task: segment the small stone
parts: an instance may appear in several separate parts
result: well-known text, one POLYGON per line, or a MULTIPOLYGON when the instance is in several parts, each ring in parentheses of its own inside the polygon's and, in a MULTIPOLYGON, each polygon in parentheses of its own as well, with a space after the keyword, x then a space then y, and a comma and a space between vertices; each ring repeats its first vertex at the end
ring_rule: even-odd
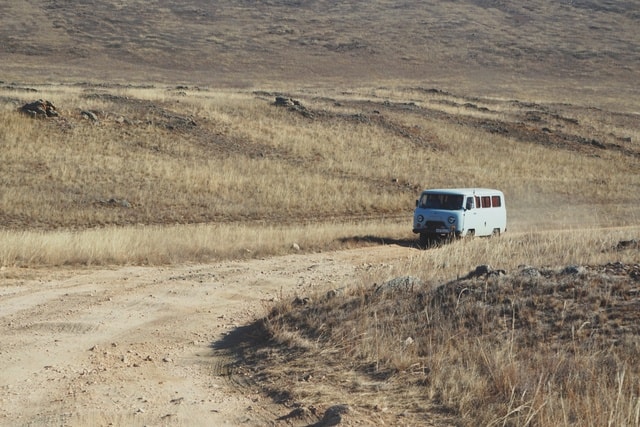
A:
POLYGON ((563 269, 562 273, 566 275, 576 275, 583 274, 587 270, 583 267, 581 266, 571 265, 573 266, 568 266, 563 269))
POLYGON ((82 112, 81 110, 81 116, 85 119, 87 119, 96 122, 98 121, 98 119, 95 113, 92 112, 87 110, 83 110, 82 112))

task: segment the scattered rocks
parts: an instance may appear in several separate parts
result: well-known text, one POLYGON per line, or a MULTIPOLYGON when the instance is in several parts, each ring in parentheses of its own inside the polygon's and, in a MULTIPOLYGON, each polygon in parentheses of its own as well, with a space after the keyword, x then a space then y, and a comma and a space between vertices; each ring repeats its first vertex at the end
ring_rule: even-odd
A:
POLYGON ((402 276, 390 280, 384 283, 377 288, 375 292, 378 293, 392 292, 403 291, 412 291, 417 288, 421 287, 425 284, 421 279, 411 276, 402 276))
POLYGON ((350 407, 345 404, 330 406, 325 412, 323 417, 318 423, 314 424, 314 427, 324 427, 335 426, 341 423, 343 416, 350 412, 350 407))
POLYGON ((630 249, 640 249, 640 245, 639 241, 635 239, 630 239, 632 240, 623 240, 619 241, 616 247, 618 251, 630 249))
POLYGON ((564 268, 561 273, 565 275, 575 275, 584 274, 586 271, 585 267, 581 266, 572 265, 564 268))
POLYGON ((58 117, 59 113, 53 103, 46 100, 40 99, 33 102, 25 104, 21 107, 20 107, 19 111, 34 118, 39 118, 58 117))
POLYGON ((110 198, 111 199, 98 200, 97 202, 98 204, 107 206, 111 207, 115 207, 130 208, 132 207, 131 203, 127 200, 126 199, 110 198))
POLYGON ((299 113, 305 117, 309 118, 313 118, 313 113, 300 103, 300 101, 291 98, 280 96, 276 96, 275 99, 274 105, 278 107, 285 107, 292 111, 299 113))
POLYGON ((94 112, 86 110, 84 110, 80 112, 82 118, 95 122, 99 121, 97 116, 94 112))
POLYGON ((414 339, 412 337, 408 337, 404 340, 403 344, 403 348, 405 348, 405 349, 410 346, 414 344, 414 339))
POLYGON ((327 292, 325 296, 327 299, 331 299, 344 294, 344 289, 346 288, 340 288, 338 289, 332 289, 327 292))
POLYGON ((521 266, 520 268, 519 275, 533 278, 536 277, 541 277, 541 275, 540 270, 534 267, 528 266, 521 266))
POLYGON ((625 276, 627 275, 635 280, 640 280, 640 264, 626 264, 618 261, 616 262, 608 263, 602 267, 602 272, 607 275, 621 276, 625 276))
POLYGON ((297 297, 296 297, 293 302, 294 305, 307 305, 311 303, 312 302, 311 298, 307 297, 301 297, 303 298, 297 297))
POLYGON ((196 122, 192 117, 186 117, 165 113, 164 115, 168 121, 165 125, 166 129, 171 130, 187 130, 198 126, 196 122))
POLYGON ((476 269, 468 273, 468 275, 464 278, 468 279, 475 278, 486 278, 490 276, 499 276, 507 274, 505 270, 494 269, 489 265, 478 265, 476 269))
POLYGON ((291 98, 289 98, 281 96, 276 96, 274 104, 276 106, 288 107, 292 107, 295 105, 299 105, 299 102, 295 101, 291 98))

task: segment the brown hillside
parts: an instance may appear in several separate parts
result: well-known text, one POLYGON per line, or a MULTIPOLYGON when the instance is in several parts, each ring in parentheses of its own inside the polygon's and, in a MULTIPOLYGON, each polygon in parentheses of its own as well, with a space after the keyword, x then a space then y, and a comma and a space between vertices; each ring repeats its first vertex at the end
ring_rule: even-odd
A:
POLYGON ((256 2, 237 0, 218 2, 195 0, 176 2, 167 0, 82 2, 50 0, 36 3, 3 1, 0 19, 0 75, 9 80, 41 79, 52 80, 190 81, 211 84, 250 85, 266 81, 295 81, 310 84, 325 81, 354 82, 403 79, 455 79, 456 85, 502 86, 521 79, 594 82, 625 86, 639 79, 637 64, 640 58, 640 13, 635 2, 592 0, 561 2, 534 0, 522 4, 490 0, 389 2, 379 0, 367 2, 299 1, 276 0, 256 2))

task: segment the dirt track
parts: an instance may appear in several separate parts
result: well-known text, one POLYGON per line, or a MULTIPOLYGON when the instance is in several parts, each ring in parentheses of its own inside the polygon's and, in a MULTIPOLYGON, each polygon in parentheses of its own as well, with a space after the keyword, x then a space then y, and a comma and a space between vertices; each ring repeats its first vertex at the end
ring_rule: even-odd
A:
POLYGON ((307 255, 299 254, 260 260, 219 262, 211 264, 164 267, 126 267, 114 269, 52 270, 3 269, 0 273, 0 367, 0 425, 267 425, 288 412, 286 408, 276 406, 233 381, 223 372, 228 361, 213 347, 230 330, 262 315, 269 302, 281 296, 307 292, 310 288, 334 286, 349 281, 361 265, 409 257, 415 249, 392 245, 307 255))

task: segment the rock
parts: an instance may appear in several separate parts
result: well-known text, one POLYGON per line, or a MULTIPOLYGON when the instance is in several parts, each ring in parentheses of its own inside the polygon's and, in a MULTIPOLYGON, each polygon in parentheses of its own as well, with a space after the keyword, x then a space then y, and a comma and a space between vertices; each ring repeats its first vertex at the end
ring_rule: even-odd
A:
POLYGON ((632 239, 630 240, 623 240, 619 241, 616 247, 617 250, 636 249, 640 248, 640 245, 637 239, 632 239))
POLYGON ((489 274, 493 271, 493 268, 489 265, 479 265, 472 271, 468 273, 467 278, 471 278, 476 277, 485 276, 489 274))
POLYGON ((124 199, 110 198, 111 199, 103 200, 99 200, 98 202, 99 204, 114 207, 131 208, 131 204, 128 200, 124 199))
POLYGON ((299 298, 301 297, 296 297, 293 302, 294 305, 307 305, 311 303, 312 302, 311 298, 307 297, 299 298))
POLYGON ((420 279, 416 277, 410 276, 402 276, 390 280, 384 283, 377 288, 375 292, 378 293, 390 292, 405 291, 411 291, 424 285, 424 282, 420 279))
POLYGON ((569 266, 565 267, 562 271, 562 274, 569 275, 575 275, 584 274, 586 271, 585 267, 572 265, 573 266, 569 266))
POLYGON ((330 406, 325 412, 323 417, 318 423, 314 424, 314 427, 327 427, 339 425, 342 421, 343 415, 350 413, 350 407, 345 404, 330 406))
POLYGON ((541 275, 540 271, 537 268, 529 266, 522 266, 519 273, 520 275, 530 277, 540 277, 541 275))
POLYGON ((274 105, 279 106, 291 107, 295 105, 292 99, 281 96, 276 96, 275 100, 274 105))
POLYGON ((326 296, 327 299, 331 299, 344 294, 344 289, 346 288, 341 288, 337 289, 333 289, 328 291, 325 296, 326 296))
POLYGON ((95 113, 92 112, 87 110, 83 110, 80 114, 85 119, 87 119, 91 121, 96 122, 98 121, 98 119, 95 113))
POLYGON ((305 117, 309 118, 313 118, 314 114, 310 111, 304 106, 302 105, 300 101, 285 97, 281 96, 276 96, 274 104, 276 106, 283 107, 287 107, 291 111, 297 112, 305 117))
POLYGON ((21 112, 35 118, 40 118, 55 117, 59 116, 55 106, 49 101, 40 99, 38 100, 24 105, 18 110, 21 112))

